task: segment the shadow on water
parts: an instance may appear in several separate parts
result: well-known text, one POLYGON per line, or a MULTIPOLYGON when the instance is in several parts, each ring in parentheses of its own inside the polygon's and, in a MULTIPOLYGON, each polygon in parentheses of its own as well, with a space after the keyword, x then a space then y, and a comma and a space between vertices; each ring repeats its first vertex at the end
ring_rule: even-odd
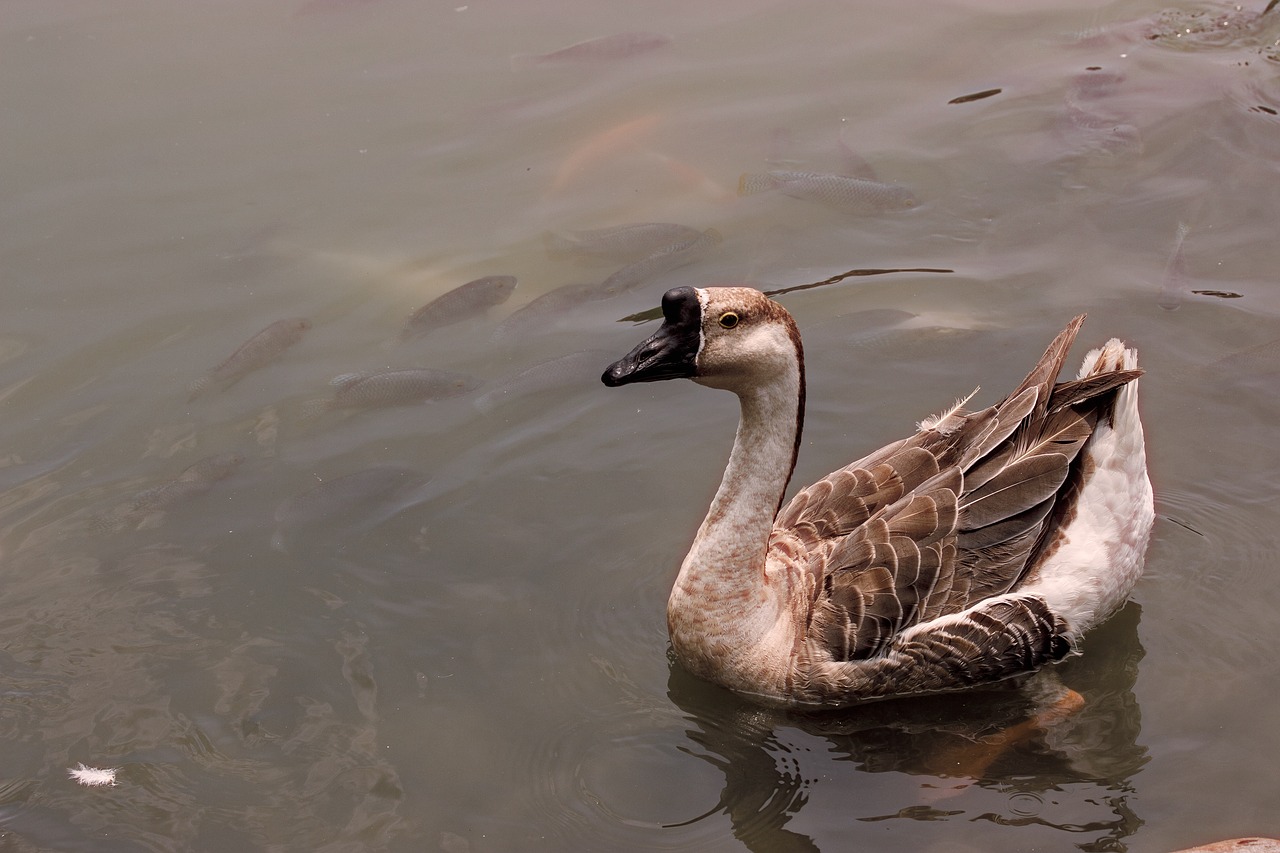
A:
MULTIPOLYGON (((822 841, 789 826, 821 792, 834 775, 806 766, 805 753, 825 751, 838 762, 850 762, 862 773, 908 776, 914 800, 886 812, 883 797, 870 797, 862 787, 835 792, 844 816, 842 833, 861 834, 867 825, 894 821, 983 823, 1001 827, 1038 827, 1084 851, 1121 851, 1144 822, 1135 811, 1133 780, 1147 761, 1147 749, 1139 743, 1141 715, 1132 690, 1144 652, 1137 634, 1141 606, 1133 602, 1085 640, 1083 654, 1022 684, 997 691, 875 703, 848 711, 810 714, 760 709, 671 665, 668 694, 687 716, 688 751, 722 771, 725 781, 717 806, 683 826, 720 814, 729 818, 734 836, 752 851, 816 851, 822 841), (1085 698, 1083 709, 1048 728, 1011 743, 1000 735, 1034 714, 1040 697, 1072 688, 1085 698)), ((863 781, 881 789, 890 783, 878 779, 863 781)), ((842 836, 834 846, 845 847, 851 838, 842 836)))

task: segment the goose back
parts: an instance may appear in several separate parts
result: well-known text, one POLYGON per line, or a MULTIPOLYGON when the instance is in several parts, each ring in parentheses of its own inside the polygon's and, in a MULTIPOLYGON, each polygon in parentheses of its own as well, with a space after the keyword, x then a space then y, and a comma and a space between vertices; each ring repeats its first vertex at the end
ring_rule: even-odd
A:
MULTIPOLYGON (((807 576, 811 599, 805 633, 812 654, 834 661, 860 661, 884 653, 894 640, 913 627, 968 610, 980 602, 1016 591, 1044 548, 1055 521, 1068 513, 1076 492, 1068 484, 1080 475, 1081 451, 1100 419, 1109 418, 1116 390, 1142 373, 1138 370, 1116 371, 1058 384, 1054 383, 1083 320, 1081 315, 1054 340, 1026 378, 1000 403, 972 413, 958 407, 923 424, 920 431, 830 474, 797 494, 776 517, 773 541, 798 540, 788 551, 801 556, 797 569, 807 576)), ((1053 628, 1042 612, 1025 614, 1040 632, 1053 628)), ((1062 651, 1054 643, 1041 643, 1047 656, 1062 651)))

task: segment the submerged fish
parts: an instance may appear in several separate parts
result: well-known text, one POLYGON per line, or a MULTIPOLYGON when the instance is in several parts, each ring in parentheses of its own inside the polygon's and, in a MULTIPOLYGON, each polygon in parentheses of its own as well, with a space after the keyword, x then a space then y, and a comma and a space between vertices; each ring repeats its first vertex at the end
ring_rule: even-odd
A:
POLYGON ((1070 96, 1077 101, 1095 101, 1105 99, 1117 94, 1127 77, 1124 73, 1099 66, 1089 66, 1084 73, 1076 75, 1072 78, 1070 96))
POLYGON ((642 259, 620 269, 608 277, 599 287, 608 295, 624 293, 662 274, 689 263, 704 251, 722 242, 722 235, 714 229, 708 229, 693 237, 662 247, 642 259))
POLYGON ((512 56, 511 61, 513 71, 534 64, 593 62, 623 59, 654 51, 669 44, 671 38, 661 34, 649 32, 624 32, 582 41, 548 53, 534 55, 522 54, 512 56))
POLYGON ((494 331, 493 336, 495 340, 507 339, 521 335, 532 326, 544 321, 548 316, 565 311, 582 304, 607 298, 613 295, 602 288, 600 284, 570 284, 549 291, 532 300, 512 313, 501 322, 494 331))
POLYGON ((837 137, 837 146, 841 154, 841 167, 845 175, 880 183, 878 175, 873 168, 846 139, 846 128, 842 128, 837 137))
POLYGON ((129 525, 141 525, 150 517, 158 517, 161 512, 184 500, 204 493, 210 490, 214 484, 230 476, 245 459, 239 453, 223 453, 202 458, 187 468, 173 480, 139 491, 125 502, 95 517, 91 522, 91 528, 103 532, 118 531, 129 525))
POLYGON ((652 113, 633 118, 594 134, 575 147, 557 171, 550 188, 554 192, 562 190, 592 165, 616 156, 619 152, 633 149, 662 122, 662 115, 652 113))
POLYGON ((426 368, 411 368, 385 371, 342 374, 329 382, 337 389, 332 398, 316 400, 304 404, 303 417, 311 418, 335 408, 371 408, 409 404, 452 397, 475 389, 480 384, 473 377, 448 371, 426 368))
POLYGON ((1064 99, 1064 110, 1057 129, 1058 134, 1065 144, 1078 153, 1095 153, 1107 155, 1141 154, 1143 147, 1141 131, 1123 117, 1102 112, 1086 105, 1069 93, 1064 99))
POLYGON ((192 385, 188 401, 194 400, 216 383, 225 389, 253 371, 265 366, 276 359, 287 349, 297 343, 313 324, 306 318, 294 317, 276 321, 252 337, 238 348, 224 361, 192 385))
POLYGON ((462 321, 489 308, 505 302, 512 294, 517 284, 517 278, 507 275, 495 275, 476 279, 451 290, 416 310, 409 317, 401 333, 401 340, 413 339, 435 329, 462 321))
POLYGON ((1229 354, 1209 364, 1207 368, 1211 373, 1237 380, 1245 380, 1253 378, 1273 378, 1280 370, 1280 339, 1276 339, 1229 354))
POLYGON ((570 384, 582 385, 598 371, 598 363, 603 350, 584 350, 544 361, 501 380, 494 388, 476 398, 475 405, 481 412, 488 412, 499 404, 531 394, 570 384))
POLYGON ((493 335, 494 340, 509 339, 525 333, 532 326, 542 322, 550 315, 567 311, 582 304, 617 296, 663 273, 679 267, 694 260, 704 250, 720 243, 723 238, 714 228, 701 232, 691 229, 693 237, 661 247, 638 261, 623 267, 598 284, 575 284, 563 286, 543 294, 511 314, 499 324, 493 335))
POLYGON ((1185 295, 1189 290, 1190 277, 1183 251, 1183 245, 1190 228, 1187 224, 1180 222, 1177 229, 1173 251, 1166 267, 1162 280, 1162 285, 1157 301, 1158 306, 1166 310, 1176 310, 1181 304, 1185 295))
POLYGON ((818 202, 848 213, 863 215, 907 209, 917 205, 914 195, 904 186, 835 174, 780 170, 761 173, 744 173, 739 180, 739 195, 748 195, 769 191, 777 191, 792 197, 818 202))
POLYGON ((187 468, 174 480, 139 492, 133 497, 130 507, 133 511, 163 509, 182 499, 207 492, 217 482, 229 477, 245 459, 239 453, 223 453, 202 458, 187 468))
POLYGON ((278 532, 272 543, 282 550, 286 537, 296 532, 314 533, 368 529, 395 514, 411 502, 415 492, 430 480, 427 476, 411 469, 390 466, 372 468, 328 480, 279 504, 274 514, 278 532))
POLYGON ((548 253, 554 256, 569 255, 624 260, 654 252, 659 249, 680 242, 694 239, 702 233, 693 227, 672 223, 637 223, 603 228, 569 232, 565 234, 547 234, 544 239, 548 253))

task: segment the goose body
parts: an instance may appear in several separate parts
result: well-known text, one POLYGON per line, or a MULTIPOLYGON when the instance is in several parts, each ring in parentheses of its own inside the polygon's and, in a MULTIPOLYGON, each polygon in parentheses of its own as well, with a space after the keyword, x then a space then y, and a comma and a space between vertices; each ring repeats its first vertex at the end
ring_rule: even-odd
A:
POLYGON ((679 377, 736 393, 742 416, 723 479, 674 584, 666 611, 672 645, 679 662, 696 675, 774 705, 839 706, 868 700, 976 687, 1028 673, 1071 654, 1083 634, 1122 606, 1139 577, 1154 510, 1136 398, 1136 353, 1115 339, 1088 354, 1075 380, 1055 382, 1084 317, 1075 318, 1012 393, 991 407, 968 412, 962 403, 921 423, 917 432, 839 469, 782 503, 799 447, 805 396, 803 348, 796 325, 784 308, 753 288, 679 288, 663 295, 664 326, 603 373, 606 386, 679 377))

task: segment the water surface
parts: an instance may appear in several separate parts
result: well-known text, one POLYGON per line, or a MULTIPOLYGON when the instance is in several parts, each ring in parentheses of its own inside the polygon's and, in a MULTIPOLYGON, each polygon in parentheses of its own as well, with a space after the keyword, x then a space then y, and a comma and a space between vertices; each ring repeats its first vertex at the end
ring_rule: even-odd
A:
POLYGON ((0 311, 0 831, 14 850, 110 850, 1167 850, 1228 836, 1280 833, 1274 536, 1279 349, 1276 220, 1280 204, 1280 21, 1209 3, 938 2, 927 11, 897 3, 417 3, 401 0, 182 3, 15 0, 0 21, 6 145, 1 146, 0 311), (764 713, 668 663, 663 602, 719 477, 737 417, 733 398, 682 383, 605 390, 597 374, 653 328, 617 320, 655 306, 667 286, 744 281, 779 289, 869 268, 953 270, 854 277, 781 297, 806 336, 810 405, 797 486, 893 438, 980 384, 979 402, 998 400, 1074 313, 1089 312, 1079 351, 1117 334, 1138 346, 1158 522, 1136 599, 1048 677, 1020 691, 891 703, 822 718, 764 713), (548 255, 545 233, 666 221, 724 236, 689 263, 619 295, 560 307, 495 338, 501 320, 556 287, 600 283, 623 264, 548 255), (477 388, 446 399, 301 417, 339 374, 422 367, 475 376, 477 388), (772 169, 841 173, 909 187, 916 207, 861 216, 783 194, 737 195, 738 176, 772 169), (511 299, 415 341, 397 340, 410 313, 452 288, 485 275, 517 275, 511 299), (271 322, 296 316, 313 324, 300 341, 234 384, 188 401, 190 385, 271 322), (1060 682, 1084 694, 1086 710, 1056 729, 997 752, 986 746, 1060 682), (511 61, 614 33, 660 33, 645 49, 572 61, 511 61), (240 454, 236 470, 159 504, 143 501, 207 456, 240 454), (116 787, 82 788, 66 775, 77 764, 119 768, 116 787), (1179 244, 1178 282, 1164 280, 1179 244))

